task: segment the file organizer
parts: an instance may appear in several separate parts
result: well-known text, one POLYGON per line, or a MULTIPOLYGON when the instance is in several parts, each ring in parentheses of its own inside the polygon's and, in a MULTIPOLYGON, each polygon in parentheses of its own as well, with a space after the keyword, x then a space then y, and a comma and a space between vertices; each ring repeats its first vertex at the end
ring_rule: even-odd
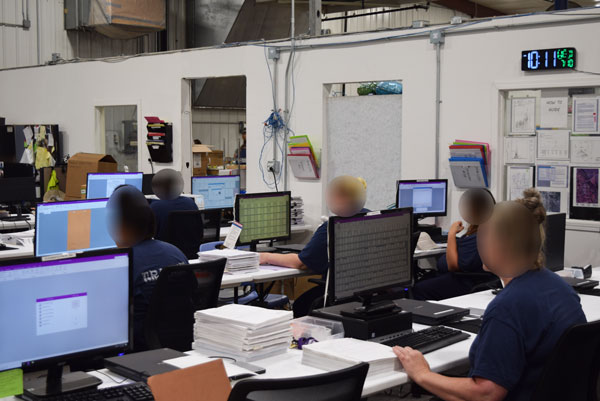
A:
POLYGON ((457 188, 488 188, 489 184, 491 152, 489 144, 485 143, 461 140, 457 140, 449 147, 450 155, 449 164, 454 183, 457 188))
POLYGON ((289 138, 287 159, 292 171, 292 172, 297 179, 315 180, 320 178, 319 169, 319 164, 313 148, 307 135, 301 135, 299 136, 294 136, 289 138))
POLYGON ((144 118, 148 121, 147 128, 147 137, 146 144, 153 162, 162 163, 169 163, 173 161, 172 150, 173 135, 172 128, 172 124, 159 119, 159 117, 147 116, 144 118))

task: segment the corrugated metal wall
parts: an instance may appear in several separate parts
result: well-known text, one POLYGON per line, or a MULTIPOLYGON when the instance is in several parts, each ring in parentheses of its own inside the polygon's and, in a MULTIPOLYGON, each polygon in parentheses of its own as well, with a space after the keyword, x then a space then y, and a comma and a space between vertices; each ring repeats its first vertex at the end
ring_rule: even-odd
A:
POLYGON ((233 157, 238 145, 238 141, 242 141, 242 137, 239 133, 239 121, 246 122, 246 110, 208 109, 193 109, 193 138, 198 139, 204 144, 213 146, 217 149, 224 150, 225 157, 233 157))
POLYGON ((0 0, 0 23, 11 24, 21 24, 23 20, 23 12, 27 13, 28 7, 31 26, 28 30, 18 27, 0 26, 0 68, 7 68, 28 66, 47 63, 52 57, 52 53, 59 53, 63 59, 84 58, 92 58, 134 54, 142 52, 157 51, 157 34, 152 34, 129 40, 114 40, 93 32, 73 32, 64 30, 64 0, 0 0))

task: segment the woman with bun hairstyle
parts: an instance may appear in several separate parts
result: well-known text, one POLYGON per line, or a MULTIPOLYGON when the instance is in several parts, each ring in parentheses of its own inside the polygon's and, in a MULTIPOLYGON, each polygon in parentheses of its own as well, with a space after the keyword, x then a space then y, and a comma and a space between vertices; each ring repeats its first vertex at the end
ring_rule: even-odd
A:
POLYGON ((556 274, 543 267, 542 245, 544 240, 543 224, 546 214, 538 190, 525 190, 523 199, 497 204, 490 219, 480 227, 478 238, 479 250, 485 269, 499 276, 506 288, 487 306, 480 331, 469 350, 470 372, 467 378, 452 378, 431 372, 426 361, 421 353, 408 347, 395 347, 394 351, 400 360, 407 374, 419 385, 444 400, 529 400, 541 376, 545 363, 562 334, 571 326, 587 322, 579 298, 572 288, 556 274))
MULTIPOLYGON (((306 269, 325 277, 329 268, 328 253, 328 240, 327 233, 328 223, 324 222, 315 232, 312 238, 299 254, 282 254, 260 253, 260 263, 300 269, 306 269)), ((369 212, 364 207, 366 200, 366 193, 367 185, 365 179, 346 175, 334 178, 328 185, 326 199, 328 210, 335 215, 345 217, 350 217, 362 212, 369 212)), ((324 294, 324 290, 321 286, 310 289, 300 296, 294 303, 294 313, 295 317, 305 316, 310 312, 313 302, 324 294)))

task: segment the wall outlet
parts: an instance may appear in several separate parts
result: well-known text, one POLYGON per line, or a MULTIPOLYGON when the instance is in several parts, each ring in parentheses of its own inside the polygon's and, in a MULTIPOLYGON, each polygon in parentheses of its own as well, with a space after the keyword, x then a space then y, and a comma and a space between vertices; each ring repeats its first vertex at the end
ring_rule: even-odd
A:
POLYGON ((271 173, 273 173, 277 175, 279 174, 281 166, 281 162, 277 160, 272 160, 267 162, 267 171, 271 173))

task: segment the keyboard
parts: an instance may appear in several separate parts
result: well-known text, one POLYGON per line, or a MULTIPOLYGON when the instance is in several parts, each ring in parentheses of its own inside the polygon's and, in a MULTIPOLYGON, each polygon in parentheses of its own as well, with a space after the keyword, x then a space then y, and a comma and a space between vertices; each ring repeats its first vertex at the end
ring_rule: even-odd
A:
POLYGON ((149 387, 143 383, 133 383, 125 385, 100 389, 87 390, 74 392, 52 397, 34 398, 27 396, 23 397, 28 400, 42 401, 153 401, 154 399, 149 387))
POLYGON ((420 351, 424 354, 434 351, 464 340, 470 337, 470 335, 459 330, 453 329, 443 326, 434 326, 426 329, 410 333, 400 333, 388 339, 387 338, 381 343, 392 347, 396 346, 407 347, 407 346, 420 351))
POLYGON ((600 296, 600 288, 598 287, 590 289, 577 289, 576 291, 580 294, 596 296, 600 296))

